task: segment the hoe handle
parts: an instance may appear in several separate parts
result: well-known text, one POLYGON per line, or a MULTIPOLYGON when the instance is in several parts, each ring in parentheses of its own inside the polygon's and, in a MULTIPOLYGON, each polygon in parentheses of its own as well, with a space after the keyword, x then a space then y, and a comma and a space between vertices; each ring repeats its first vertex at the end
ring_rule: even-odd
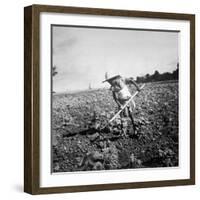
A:
MULTIPOLYGON (((126 103, 124 106, 123 104, 123 106, 110 120, 106 126, 112 122, 123 110, 125 107, 126 109, 126 107, 132 100, 139 92, 140 91, 136 91, 126 103)), ((144 84, 143 84, 140 88, 141 91, 144 87, 146 85, 144 84)))

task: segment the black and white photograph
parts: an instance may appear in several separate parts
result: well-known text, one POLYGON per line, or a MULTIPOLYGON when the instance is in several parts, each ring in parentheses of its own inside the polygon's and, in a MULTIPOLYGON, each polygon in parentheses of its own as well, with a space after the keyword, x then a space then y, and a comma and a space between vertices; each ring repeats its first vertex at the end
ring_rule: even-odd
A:
POLYGON ((145 168, 156 168, 179 167, 179 70, 179 31, 118 28, 83 26, 57 25, 51 24, 51 169, 52 173, 67 172, 118 170, 145 168))

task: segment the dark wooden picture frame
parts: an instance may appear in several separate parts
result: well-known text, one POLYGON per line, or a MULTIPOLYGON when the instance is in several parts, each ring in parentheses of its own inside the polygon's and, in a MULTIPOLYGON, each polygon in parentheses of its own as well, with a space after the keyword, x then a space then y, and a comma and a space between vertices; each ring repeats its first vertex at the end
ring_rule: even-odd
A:
POLYGON ((25 7, 24 12, 24 191, 31 194, 40 194, 55 193, 72 192, 95 191, 101 190, 124 189, 137 188, 158 187, 165 186, 188 185, 195 184, 195 16, 191 14, 163 13, 159 12, 151 12, 120 10, 71 7, 56 6, 42 5, 33 5, 31 6, 25 7), (40 12, 59 13, 68 13, 93 15, 108 16, 136 17, 145 18, 163 19, 186 20, 190 22, 190 179, 154 181, 146 182, 118 183, 94 185, 66 186, 60 187, 40 187, 40 100, 40 81, 39 77, 40 73, 40 54, 39 50, 40 41, 40 37, 39 33, 40 29, 40 12))

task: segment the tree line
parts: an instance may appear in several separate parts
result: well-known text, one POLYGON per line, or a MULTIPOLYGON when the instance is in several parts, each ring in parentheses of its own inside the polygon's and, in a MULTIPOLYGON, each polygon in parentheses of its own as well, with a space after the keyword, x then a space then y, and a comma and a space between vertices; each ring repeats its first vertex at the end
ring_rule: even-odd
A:
POLYGON ((175 70, 171 73, 169 72, 161 73, 160 74, 158 70, 154 70, 156 71, 152 74, 153 75, 147 74, 143 76, 140 76, 136 77, 136 82, 139 83, 154 82, 158 81, 173 80, 178 80, 179 68, 179 63, 177 63, 177 69, 175 70))

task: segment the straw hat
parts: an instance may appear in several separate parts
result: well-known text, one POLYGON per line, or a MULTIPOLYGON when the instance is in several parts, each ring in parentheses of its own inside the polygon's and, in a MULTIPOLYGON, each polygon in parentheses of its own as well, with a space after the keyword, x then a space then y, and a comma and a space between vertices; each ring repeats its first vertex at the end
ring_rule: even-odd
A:
POLYGON ((120 78, 122 77, 119 75, 108 75, 107 71, 105 74, 105 81, 104 79, 103 84, 104 82, 108 82, 115 79, 120 78))

